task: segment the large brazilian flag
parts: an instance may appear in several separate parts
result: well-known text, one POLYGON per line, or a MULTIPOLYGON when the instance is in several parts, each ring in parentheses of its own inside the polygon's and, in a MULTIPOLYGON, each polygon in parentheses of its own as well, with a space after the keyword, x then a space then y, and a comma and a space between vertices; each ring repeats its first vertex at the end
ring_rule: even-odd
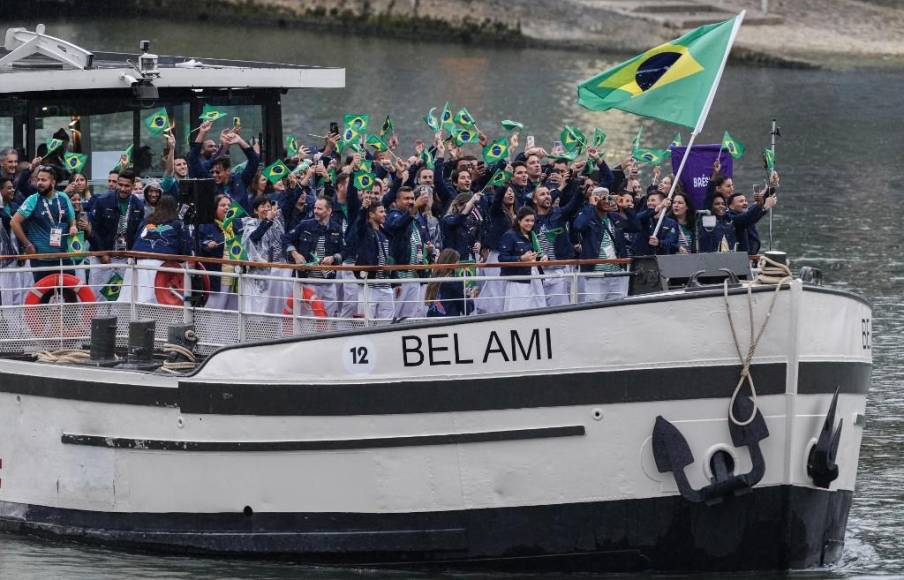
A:
POLYGON ((711 94, 717 84, 738 28, 744 13, 725 21, 699 27, 674 40, 664 43, 578 84, 578 103, 591 110, 602 111, 614 108, 635 114, 698 129, 698 121, 704 120, 711 101, 711 94))

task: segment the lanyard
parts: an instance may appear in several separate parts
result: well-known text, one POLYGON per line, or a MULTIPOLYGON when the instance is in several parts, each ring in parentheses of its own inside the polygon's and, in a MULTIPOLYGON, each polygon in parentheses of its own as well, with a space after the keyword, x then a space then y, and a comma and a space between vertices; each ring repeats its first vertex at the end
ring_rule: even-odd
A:
MULTIPOLYGON (((56 226, 62 224, 63 218, 63 214, 62 205, 59 196, 56 197, 58 215, 57 222, 56 226)), ((42 201, 49 221, 53 224, 54 219, 51 212, 47 199, 42 196, 42 201)))

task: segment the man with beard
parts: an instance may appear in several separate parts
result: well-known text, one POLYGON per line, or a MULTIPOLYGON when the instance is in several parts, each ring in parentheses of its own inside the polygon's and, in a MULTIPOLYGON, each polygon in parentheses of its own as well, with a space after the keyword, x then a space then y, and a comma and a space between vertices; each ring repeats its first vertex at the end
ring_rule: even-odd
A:
MULTIPOLYGON (((532 199, 536 212, 536 219, 534 229, 542 254, 550 260, 563 260, 573 258, 574 249, 569 237, 568 226, 583 205, 583 197, 578 193, 574 193, 565 206, 553 206, 553 200, 549 188, 542 184, 534 190, 532 199)), ((567 305, 570 301, 570 266, 543 266, 545 276, 542 281, 547 306, 567 305)))
MULTIPOLYGON (((66 252, 65 239, 66 235, 74 236, 78 232, 74 209, 67 195, 55 190, 56 179, 53 169, 48 166, 37 166, 34 182, 37 192, 29 196, 18 209, 12 219, 10 225, 25 254, 41 254, 66 252)), ((59 260, 49 260, 31 259, 31 267, 55 266, 59 264, 59 260)), ((45 272, 34 272, 35 281, 45 275, 45 272)))

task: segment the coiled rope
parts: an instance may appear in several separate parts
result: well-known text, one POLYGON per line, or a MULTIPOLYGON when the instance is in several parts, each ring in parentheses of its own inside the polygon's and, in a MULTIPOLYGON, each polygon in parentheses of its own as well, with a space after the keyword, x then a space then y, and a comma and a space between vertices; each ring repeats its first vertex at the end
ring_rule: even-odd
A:
POLYGON ((61 364, 83 364, 90 359, 90 352, 82 349, 59 349, 52 351, 41 351, 33 355, 37 361, 61 364))
POLYGON ((779 292, 784 284, 790 281, 792 277, 790 266, 771 259, 764 255, 760 257, 758 265, 759 273, 753 282, 747 284, 748 312, 750 335, 750 342, 745 357, 742 353, 729 302, 728 283, 727 277, 723 284, 723 294, 729 323, 733 340, 739 360, 742 366, 741 375, 732 395, 729 405, 729 419, 736 425, 744 427, 752 423, 758 411, 758 407, 756 390, 750 370, 750 366, 760 340, 764 333, 773 312, 779 292), (772 296, 770 305, 759 331, 754 334, 754 323, 752 289, 754 283, 766 285, 775 285, 775 291, 772 296), (740 421, 734 414, 734 404, 746 379, 750 387, 753 407, 750 415, 745 421, 740 421))
MULTIPOLYGON (((194 369, 197 361, 193 350, 182 345, 171 343, 165 343, 162 347, 163 352, 167 355, 167 359, 163 364, 161 370, 172 374, 176 374, 194 369), (182 360, 178 360, 181 356, 182 360)), ((194 344, 197 340, 197 335, 192 329, 185 332, 184 338, 194 344)))

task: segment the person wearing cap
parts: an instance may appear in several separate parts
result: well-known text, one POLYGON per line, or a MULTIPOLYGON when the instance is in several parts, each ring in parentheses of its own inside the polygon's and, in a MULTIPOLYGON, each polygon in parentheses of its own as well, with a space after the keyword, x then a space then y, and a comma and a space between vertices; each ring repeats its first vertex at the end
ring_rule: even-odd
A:
POLYGON ((143 188, 144 212, 144 216, 146 220, 153 213, 161 198, 163 191, 160 181, 152 178, 147 180, 143 188))
MULTIPOLYGON (((616 201, 607 188, 596 187, 587 195, 587 203, 574 222, 574 229, 581 234, 581 259, 615 259, 627 257, 624 232, 639 232, 640 226, 632 208, 625 208, 625 218, 619 213, 616 201)), ((623 265, 612 263, 581 265, 580 270, 587 273, 599 273, 599 276, 585 277, 583 286, 580 290, 579 302, 616 300, 626 297, 628 293, 628 278, 623 265)))

